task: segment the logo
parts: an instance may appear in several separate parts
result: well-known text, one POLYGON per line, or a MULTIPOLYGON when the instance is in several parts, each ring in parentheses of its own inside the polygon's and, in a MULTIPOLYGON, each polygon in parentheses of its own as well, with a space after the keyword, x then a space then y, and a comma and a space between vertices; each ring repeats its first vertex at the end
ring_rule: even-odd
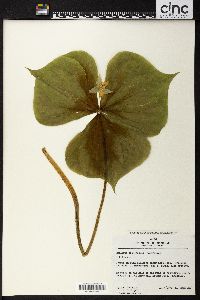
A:
POLYGON ((157 0, 156 3, 156 18, 159 19, 192 19, 193 17, 193 0, 157 0))

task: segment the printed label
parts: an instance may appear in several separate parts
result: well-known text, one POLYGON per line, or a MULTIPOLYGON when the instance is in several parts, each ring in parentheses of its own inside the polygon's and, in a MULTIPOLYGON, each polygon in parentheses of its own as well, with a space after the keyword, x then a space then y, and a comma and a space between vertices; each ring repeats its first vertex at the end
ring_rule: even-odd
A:
POLYGON ((113 294, 130 295, 195 295, 194 246, 194 236, 172 232, 135 231, 131 231, 125 236, 116 238, 114 242, 114 249, 112 262, 113 264, 113 294))

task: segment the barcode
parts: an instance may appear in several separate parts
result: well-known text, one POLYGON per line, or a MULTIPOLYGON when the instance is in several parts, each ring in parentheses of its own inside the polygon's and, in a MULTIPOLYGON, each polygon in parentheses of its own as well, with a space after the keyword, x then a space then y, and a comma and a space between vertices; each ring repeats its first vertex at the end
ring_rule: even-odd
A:
POLYGON ((86 291, 102 291, 106 290, 106 285, 104 284, 79 284, 79 290, 86 291))

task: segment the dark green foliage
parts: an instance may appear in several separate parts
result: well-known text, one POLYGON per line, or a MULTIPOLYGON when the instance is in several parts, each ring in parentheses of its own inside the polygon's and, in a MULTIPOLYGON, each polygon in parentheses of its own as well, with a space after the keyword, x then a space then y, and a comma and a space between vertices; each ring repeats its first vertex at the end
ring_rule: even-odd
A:
POLYGON ((87 177, 102 178, 111 184, 114 189, 119 179, 139 165, 147 158, 150 152, 150 144, 146 137, 158 135, 167 122, 168 110, 168 92, 169 84, 176 74, 163 74, 140 55, 130 52, 120 52, 111 59, 107 67, 106 80, 102 85, 98 82, 98 73, 94 59, 87 53, 83 51, 73 51, 56 59, 43 68, 36 71, 30 70, 31 74, 36 77, 34 101, 34 110, 36 118, 41 124, 52 126, 60 125, 93 113, 97 114, 83 131, 73 138, 67 147, 66 152, 66 163, 75 172, 87 177), (97 95, 93 92, 98 90, 97 86, 101 86, 99 93, 101 100, 99 107, 97 95))

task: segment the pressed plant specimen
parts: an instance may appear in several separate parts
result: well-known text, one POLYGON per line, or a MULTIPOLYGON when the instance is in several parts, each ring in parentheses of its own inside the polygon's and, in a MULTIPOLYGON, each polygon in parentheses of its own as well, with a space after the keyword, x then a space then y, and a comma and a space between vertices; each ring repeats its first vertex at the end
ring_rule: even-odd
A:
POLYGON ((89 54, 83 51, 74 51, 57 58, 39 70, 29 70, 36 79, 34 93, 34 111, 37 121, 44 125, 51 126, 61 125, 80 118, 90 114, 95 114, 93 118, 82 132, 76 135, 67 146, 65 153, 66 163, 71 170, 86 177, 103 179, 103 190, 100 204, 90 242, 85 250, 82 244, 79 221, 79 204, 77 195, 70 181, 45 148, 41 150, 65 183, 71 194, 75 209, 76 233, 79 247, 83 257, 89 253, 96 234, 105 197, 107 182, 111 185, 114 191, 118 180, 146 160, 150 152, 150 145, 148 138, 159 134, 161 130, 166 124, 168 115, 168 91, 170 83, 176 74, 165 74, 157 70, 153 65, 140 55, 126 51, 117 53, 108 63, 105 81, 101 81, 95 61, 89 54))

